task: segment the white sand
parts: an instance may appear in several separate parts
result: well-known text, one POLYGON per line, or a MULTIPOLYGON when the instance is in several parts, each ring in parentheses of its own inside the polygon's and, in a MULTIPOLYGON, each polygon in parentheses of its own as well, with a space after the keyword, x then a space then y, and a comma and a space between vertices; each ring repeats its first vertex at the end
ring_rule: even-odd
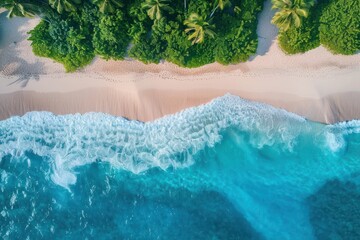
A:
POLYGON ((30 42, 26 40, 28 31, 38 23, 39 19, 19 19, 5 20, 6 13, 0 13, 0 120, 15 115, 21 115, 29 111, 44 110, 60 114, 94 111, 99 111, 144 121, 152 120, 188 107, 198 105, 229 92, 248 99, 265 102, 298 114, 312 120, 329 123, 360 118, 360 54, 349 56, 333 55, 325 49, 321 47, 300 55, 286 56, 278 47, 276 41, 276 28, 269 23, 273 13, 268 0, 261 16, 258 31, 259 37, 259 47, 257 53, 249 62, 228 66, 223 66, 216 63, 195 69, 184 69, 170 63, 152 64, 146 65, 136 61, 105 61, 97 58, 90 66, 75 73, 65 74, 62 65, 47 59, 37 57, 32 54, 30 42))

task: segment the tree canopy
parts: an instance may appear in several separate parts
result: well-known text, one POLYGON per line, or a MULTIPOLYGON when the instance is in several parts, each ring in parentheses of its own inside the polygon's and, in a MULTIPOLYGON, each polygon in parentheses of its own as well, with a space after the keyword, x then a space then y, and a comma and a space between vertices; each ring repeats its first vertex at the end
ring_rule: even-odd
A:
POLYGON ((294 27, 298 28, 301 26, 303 18, 307 18, 309 13, 309 9, 314 5, 314 0, 272 0, 273 5, 272 8, 278 10, 272 19, 272 23, 276 25, 283 31, 287 31, 290 27, 294 27))
POLYGON ((184 25, 188 26, 185 30, 185 33, 189 33, 189 35, 188 40, 192 40, 192 44, 201 43, 203 42, 207 34, 210 38, 214 38, 215 34, 216 33, 212 30, 216 28, 208 22, 203 19, 202 17, 195 13, 192 13, 189 17, 189 18, 184 21, 184 25))
MULTIPOLYGON (((245 61, 251 56, 256 54, 258 42, 257 28, 259 13, 262 9, 264 0, 89 0, 0 0, 0 7, 4 7, 9 10, 8 16, 31 17, 37 15, 44 19, 30 33, 30 39, 34 53, 39 56, 51 58, 63 64, 67 71, 74 71, 90 63, 96 55, 106 59, 120 60, 129 57, 140 60, 145 63, 159 63, 162 59, 186 67, 196 67, 217 61, 222 64, 232 64, 245 61)), ((292 54, 306 51, 322 44, 334 53, 351 54, 359 51, 359 4, 354 0, 320 0, 314 8, 314 0, 272 0, 274 9, 278 11, 274 17, 273 22, 280 28, 279 43, 282 49, 287 53, 292 54)))
POLYGON ((36 4, 29 2, 18 0, 1 0, 0 3, 0 7, 4 7, 8 10, 8 14, 7 17, 10 18, 17 16, 20 17, 34 17, 39 11, 38 12, 38 7, 36 4))
POLYGON ((310 7, 308 17, 303 19, 299 27, 294 25, 289 27, 286 31, 281 31, 278 39, 281 47, 286 53, 291 54, 302 53, 317 47, 321 44, 327 48, 332 52, 336 54, 343 54, 347 55, 357 53, 360 49, 360 5, 358 1, 352 0, 322 0, 317 3, 315 7, 310 7))
POLYGON ((123 4, 121 0, 92 0, 92 3, 96 4, 99 8, 99 11, 102 13, 113 13, 115 12, 117 8, 119 8, 123 7, 123 4))
POLYGON ((169 12, 169 13, 173 12, 173 10, 170 6, 170 4, 169 0, 145 0, 145 2, 141 5, 147 12, 147 13, 151 20, 159 20, 163 17, 163 13, 165 12, 169 12))

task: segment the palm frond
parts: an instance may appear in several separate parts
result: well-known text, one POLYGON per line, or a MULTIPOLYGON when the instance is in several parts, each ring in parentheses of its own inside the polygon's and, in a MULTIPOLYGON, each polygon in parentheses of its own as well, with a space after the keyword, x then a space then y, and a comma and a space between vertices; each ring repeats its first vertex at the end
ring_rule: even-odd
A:
POLYGON ((293 26, 297 28, 301 26, 302 18, 308 18, 309 8, 314 5, 314 0, 272 0, 272 4, 273 4, 272 8, 278 10, 272 19, 272 23, 278 26, 279 30, 286 31, 293 26))

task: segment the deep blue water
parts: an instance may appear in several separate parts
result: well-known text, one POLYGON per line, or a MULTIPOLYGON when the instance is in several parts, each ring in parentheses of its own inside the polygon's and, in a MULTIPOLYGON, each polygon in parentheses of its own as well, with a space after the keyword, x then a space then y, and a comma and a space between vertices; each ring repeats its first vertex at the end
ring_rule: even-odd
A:
POLYGON ((186 110, 180 113, 149 123, 143 123, 99 113, 58 116, 45 112, 33 112, 21 117, 14 117, 0 122, 0 238, 5 239, 261 239, 305 239, 360 239, 360 120, 332 125, 325 125, 308 121, 300 117, 266 105, 246 101, 228 94, 203 106, 186 110))

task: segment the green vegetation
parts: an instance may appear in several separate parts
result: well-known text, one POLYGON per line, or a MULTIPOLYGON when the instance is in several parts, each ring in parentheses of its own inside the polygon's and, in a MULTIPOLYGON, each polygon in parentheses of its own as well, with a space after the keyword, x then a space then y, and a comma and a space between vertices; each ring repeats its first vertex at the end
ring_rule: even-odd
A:
POLYGON ((51 58, 63 64, 67 71, 73 71, 90 63, 94 57, 94 48, 90 36, 94 31, 94 27, 92 24, 92 19, 96 19, 96 12, 92 11, 92 9, 85 5, 79 15, 77 11, 69 14, 64 17, 56 15, 49 18, 49 21, 43 21, 30 32, 31 36, 28 40, 32 41, 33 52, 39 56, 51 58))
MULTIPOLYGON (((256 31, 258 19, 264 0, 0 0, 0 6, 9 9, 9 16, 32 17, 36 15, 44 20, 30 32, 33 50, 36 55, 51 58, 63 64, 67 71, 74 71, 90 63, 96 55, 106 59, 120 60, 129 57, 148 63, 157 63, 164 60, 186 67, 196 67, 216 61, 224 65, 246 61, 257 52, 258 38, 256 31)), ((272 0, 273 8, 277 10, 272 22, 280 28, 279 43, 285 53, 292 54, 305 52, 322 44, 334 53, 353 54, 360 50, 360 14, 360 6, 357 0, 318 0, 314 6, 314 0, 272 0)))
POLYGON ((126 50, 129 45, 130 41, 130 37, 126 34, 125 34, 128 28, 128 24, 124 20, 124 14, 122 11, 118 11, 114 14, 110 15, 101 15, 98 23, 95 27, 93 37, 93 46, 96 54, 100 56, 105 59, 109 59, 122 60, 126 55, 126 50))
POLYGON ((160 20, 163 16, 163 12, 167 12, 172 13, 173 11, 173 10, 169 5, 169 1, 167 0, 147 0, 140 6, 144 9, 147 10, 147 13, 151 20, 160 20))
POLYGON ((17 1, 13 0, 0 0, 0 7, 4 7, 4 8, 8 9, 8 15, 6 15, 10 18, 17 16, 22 17, 32 17, 39 13, 38 8, 39 7, 35 4, 30 2, 17 1))
POLYGON ((13 5, 20 9, 12 11, 11 16, 25 16, 30 17, 38 14, 44 20, 30 32, 33 50, 36 55, 51 58, 63 64, 67 71, 73 71, 90 63, 96 54, 105 59, 123 59, 128 56, 146 63, 157 63, 164 60, 186 67, 196 67, 217 61, 223 64, 229 64, 247 60, 250 56, 256 53, 258 38, 256 32, 258 15, 262 8, 263 0, 101 0, 32 0, 0 0, 0 5, 11 10, 13 5), (36 6, 36 12, 30 5, 36 6), (8 1, 5 6, 1 1, 8 1))
POLYGON ((230 0, 215 0, 214 3, 215 6, 210 15, 210 19, 212 17, 217 9, 220 8, 220 10, 224 10, 225 7, 230 6, 231 6, 231 4, 230 0))
POLYGON ((102 13, 113 13, 115 12, 117 8, 119 8, 123 7, 123 3, 119 0, 92 0, 92 3, 96 4, 99 8, 99 11, 102 13))
POLYGON ((140 60, 146 63, 157 63, 163 59, 185 67, 196 67, 217 61, 223 64, 237 63, 240 61, 246 61, 250 56, 255 54, 258 42, 256 33, 257 23, 257 16, 261 9, 263 4, 263 0, 234 0, 230 2, 222 1, 201 1, 189 0, 171 1, 172 5, 167 5, 168 1, 159 1, 162 5, 156 4, 154 0, 147 1, 135 0, 129 7, 128 13, 133 19, 129 28, 129 35, 131 36, 133 45, 129 52, 129 56, 140 60), (151 6, 159 5, 159 10, 149 11, 151 6), (158 12, 160 12, 161 17, 156 17, 158 12), (171 9, 166 7, 171 6, 171 9))
POLYGON ((272 8, 278 10, 273 18, 272 23, 278 26, 281 31, 287 31, 291 27, 299 28, 302 23, 302 19, 308 17, 310 7, 314 5, 314 0, 272 0, 273 6, 272 8))
MULTIPOLYGON (((280 28, 279 40, 279 44, 285 53, 290 54, 302 53, 317 47, 321 44, 327 48, 332 52, 336 54, 346 54, 344 55, 354 54, 360 50, 360 5, 358 1, 354 0, 319 0, 316 6, 308 8, 308 14, 301 17, 301 22, 299 26, 294 22, 290 23, 288 28, 280 28)), ((273 0, 273 4, 278 1, 296 1, 294 0, 273 0)))
POLYGON ((286 31, 281 31, 278 38, 280 46, 285 53, 289 54, 293 54, 302 53, 320 46, 319 33, 319 28, 320 24, 319 20, 319 10, 320 6, 318 4, 316 7, 318 11, 311 11, 307 18, 302 19, 302 24, 298 27, 292 26, 286 31))
POLYGON ((328 48, 332 52, 336 54, 344 54, 346 55, 353 54, 360 50, 360 2, 355 0, 330 0, 328 4, 324 8, 322 14, 320 18, 320 40, 321 44, 328 48))
POLYGON ((81 2, 81 0, 49 0, 49 3, 51 7, 55 9, 58 13, 62 14, 65 11, 69 12, 76 11, 77 7, 81 2))
POLYGON ((202 17, 195 13, 191 13, 193 14, 190 14, 189 18, 184 21, 184 25, 188 27, 185 29, 185 33, 190 33, 188 40, 192 40, 192 44, 201 43, 204 41, 206 35, 214 39, 215 33, 213 30, 215 28, 214 25, 211 25, 202 18, 202 17))

